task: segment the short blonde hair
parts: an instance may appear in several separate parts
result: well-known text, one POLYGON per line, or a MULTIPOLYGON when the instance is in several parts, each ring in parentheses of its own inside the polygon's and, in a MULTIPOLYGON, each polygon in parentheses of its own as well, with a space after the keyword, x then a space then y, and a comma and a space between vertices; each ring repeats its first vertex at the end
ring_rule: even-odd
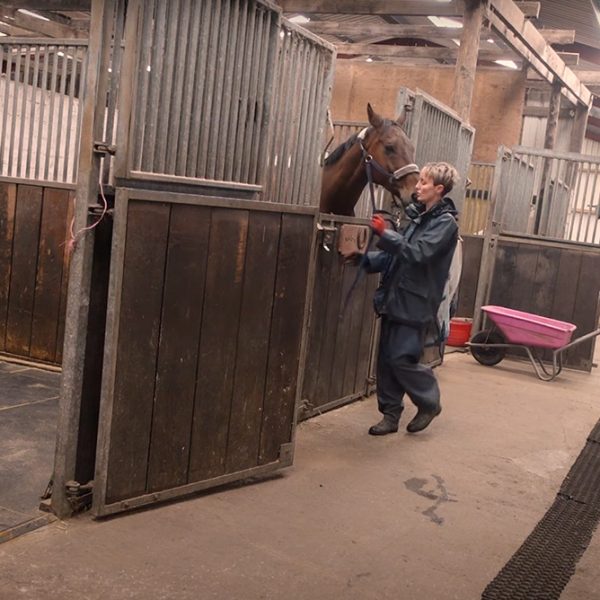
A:
POLYGON ((431 178, 435 186, 436 185, 444 185, 444 194, 448 194, 456 184, 460 178, 458 172, 454 166, 446 162, 429 162, 422 169, 422 173, 431 178))

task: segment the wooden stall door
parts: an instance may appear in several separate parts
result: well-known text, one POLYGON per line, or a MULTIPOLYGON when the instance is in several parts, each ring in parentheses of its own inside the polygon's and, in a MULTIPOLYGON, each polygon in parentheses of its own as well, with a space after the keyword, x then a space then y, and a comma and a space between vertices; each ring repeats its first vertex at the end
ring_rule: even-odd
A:
POLYGON ((291 464, 299 372, 316 209, 292 210, 250 201, 236 201, 161 192, 119 190, 117 199, 100 422, 99 444, 94 495, 94 514, 101 516, 269 472, 291 464))

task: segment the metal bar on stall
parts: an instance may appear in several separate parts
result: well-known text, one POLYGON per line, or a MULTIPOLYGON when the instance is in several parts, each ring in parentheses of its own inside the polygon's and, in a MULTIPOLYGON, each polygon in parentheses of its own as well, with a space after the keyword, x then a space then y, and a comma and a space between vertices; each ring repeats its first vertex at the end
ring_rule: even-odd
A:
MULTIPOLYGON (((35 55, 31 89, 31 100, 29 110, 29 124, 27 146, 27 153, 25 169, 25 177, 29 178, 33 178, 32 169, 32 159, 34 151, 34 140, 33 135, 35 127, 35 122, 36 108, 38 104, 37 100, 39 81, 40 52, 41 48, 38 44, 34 48, 35 55)), ((40 98, 40 105, 44 99, 40 98)))
MULTIPOLYGON (((26 149, 25 142, 25 129, 27 117, 27 103, 29 83, 29 75, 31 60, 30 46, 25 46, 25 64, 23 68, 21 100, 21 109, 19 118, 20 122, 20 130, 16 149, 17 155, 16 176, 21 177, 24 175, 22 169, 25 166, 23 162, 23 153, 26 149)), ((33 90, 33 86, 31 86, 32 92, 33 90)))

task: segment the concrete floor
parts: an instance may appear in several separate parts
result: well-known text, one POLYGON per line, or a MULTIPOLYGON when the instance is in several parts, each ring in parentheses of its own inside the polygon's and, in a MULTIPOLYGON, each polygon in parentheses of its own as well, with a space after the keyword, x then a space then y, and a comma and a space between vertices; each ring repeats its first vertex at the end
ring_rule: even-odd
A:
MULTIPOLYGON (((443 391, 443 414, 423 433, 411 436, 403 432, 377 439, 366 435, 367 427, 378 418, 374 397, 302 423, 297 432, 295 465, 280 476, 249 485, 230 487, 213 493, 103 521, 94 521, 87 515, 48 526, 0 546, 0 597, 4 600, 27 599, 198 599, 247 600, 270 599, 303 600, 467 600, 480 598, 482 590, 517 549, 553 501, 558 488, 600 415, 597 369, 591 375, 565 371, 553 384, 537 380, 529 364, 506 361, 494 368, 481 367, 469 355, 451 354, 437 371, 443 391)), ((567 600, 600 599, 600 534, 598 530, 561 599, 567 600)), ((410 406, 401 423, 405 426, 415 410, 410 406)))
POLYGON ((60 373, 7 362, 0 361, 0 532, 10 529, 39 516, 40 495, 44 492, 52 472, 56 432, 56 418, 58 407, 60 373))

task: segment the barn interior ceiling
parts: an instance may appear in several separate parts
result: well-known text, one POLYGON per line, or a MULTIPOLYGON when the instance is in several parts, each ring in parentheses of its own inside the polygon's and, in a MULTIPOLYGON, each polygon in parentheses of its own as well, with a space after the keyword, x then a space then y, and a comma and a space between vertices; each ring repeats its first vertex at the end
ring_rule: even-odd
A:
MULTIPOLYGON (((374 62, 395 62, 414 65, 440 64, 454 65, 457 57, 461 31, 463 3, 459 0, 388 0, 384 2, 373 0, 277 0, 285 16, 335 44, 338 50, 338 59, 374 62), (398 14, 389 14, 391 5, 398 14)), ((538 29, 564 62, 593 93, 600 96, 600 27, 595 0, 541 0, 515 2, 530 22, 538 29)), ((91 0, 3 0, 0 4, 0 36, 64 38, 85 39, 89 34, 91 0)), ((524 60, 489 24, 482 31, 478 65, 494 68, 521 68, 524 60)))

